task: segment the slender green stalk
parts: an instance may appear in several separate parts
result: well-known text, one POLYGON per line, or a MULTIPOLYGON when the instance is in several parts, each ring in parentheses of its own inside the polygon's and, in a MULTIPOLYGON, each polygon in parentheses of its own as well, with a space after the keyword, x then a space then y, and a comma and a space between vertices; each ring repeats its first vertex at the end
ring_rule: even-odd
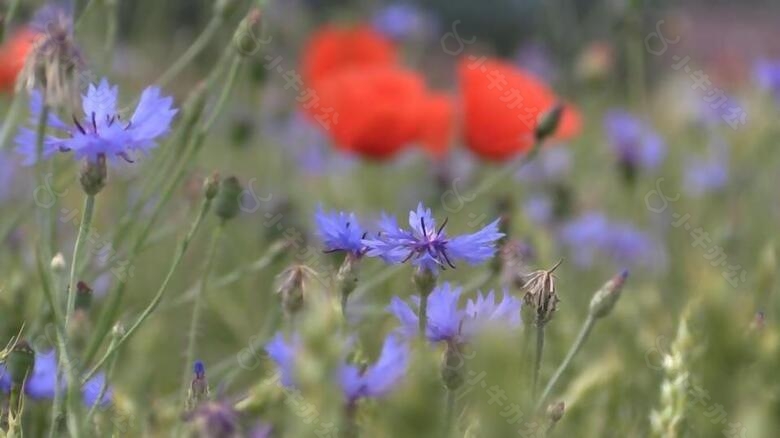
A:
POLYGON ((190 380, 190 376, 188 371, 195 359, 195 354, 196 344, 203 304, 203 298, 207 291, 209 278, 219 241, 225 226, 223 221, 213 231, 211 242, 208 250, 200 284, 194 300, 185 359, 185 369, 183 373, 182 394, 182 407, 186 404, 187 391, 189 387, 190 380))
POLYGON ((483 180, 481 184, 477 186, 470 198, 475 199, 483 195, 492 189, 497 184, 503 181, 525 165, 535 159, 541 149, 542 143, 537 141, 528 153, 517 162, 512 162, 507 164, 483 180))
POLYGON ((538 382, 543 355, 545 330, 545 324, 537 322, 536 327, 536 345, 534 366, 533 370, 532 389, 532 394, 535 399, 538 387, 538 382))
POLYGON ((118 20, 118 0, 105 0, 106 13, 107 17, 106 38, 104 48, 104 62, 105 70, 109 71, 111 66, 113 53, 116 40, 118 20))
MULTIPOLYGON (((107 368, 106 374, 95 402, 89 410, 86 417, 85 423, 89 425, 101 404, 100 402, 105 396, 108 390, 110 382, 114 373, 119 354, 114 354, 110 359, 107 368)), ((117 343, 120 337, 115 337, 109 345, 109 349, 117 343)))
POLYGON ((589 314, 582 327, 575 341, 563 361, 548 382, 542 394, 536 404, 535 410, 539 409, 550 394, 558 380, 568 367, 573 359, 584 345, 589 335, 595 324, 596 320, 594 316, 589 314))
POLYGON ((81 221, 72 256, 70 273, 68 282, 67 297, 67 303, 65 317, 65 327, 69 323, 75 309, 76 287, 76 278, 77 266, 80 260, 82 248, 89 233, 94 211, 95 199, 95 195, 87 195, 85 198, 81 221))
POLYGON ((82 10, 79 16, 74 25, 74 30, 78 30, 81 25, 82 25, 85 18, 97 2, 97 0, 89 0, 89 1, 82 10))
POLYGON ((219 15, 213 15, 206 27, 187 50, 154 82, 161 86, 165 86, 182 72, 206 47, 216 34, 223 23, 223 18, 219 15))
POLYGON ((193 223, 189 231, 180 244, 172 264, 162 284, 153 299, 134 323, 130 326, 125 335, 120 338, 114 346, 109 348, 101 358, 83 378, 82 382, 88 381, 101 368, 108 358, 118 350, 138 329, 155 310, 162 299, 174 274, 181 262, 188 248, 191 241, 197 232, 211 207, 212 200, 208 199, 204 199, 200 209, 199 215, 193 223))
POLYGON ((453 424, 456 420, 455 409, 455 391, 447 389, 446 394, 446 398, 445 413, 444 420, 445 422, 443 430, 443 438, 449 438, 450 435, 453 428, 453 424))
POLYGON ((428 295, 423 294, 420 298, 419 314, 418 315, 419 331, 420 335, 424 337, 426 333, 427 323, 427 313, 428 299, 428 295))
POLYGON ((0 150, 4 150, 9 140, 17 127, 17 122, 22 112, 24 105, 23 93, 14 93, 14 95, 8 111, 5 116, 3 125, 0 131, 0 150))
POLYGON ((10 24, 15 17, 18 7, 22 0, 10 0, 7 7, 6 12, 2 18, 3 31, 2 36, 2 41, 8 40, 9 32, 10 24))

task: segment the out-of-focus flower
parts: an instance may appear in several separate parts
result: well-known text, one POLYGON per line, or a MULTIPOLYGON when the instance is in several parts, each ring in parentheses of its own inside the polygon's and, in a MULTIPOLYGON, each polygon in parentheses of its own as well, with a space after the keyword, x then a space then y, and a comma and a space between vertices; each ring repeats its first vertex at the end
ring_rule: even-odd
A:
POLYGON ((721 141, 711 144, 708 156, 691 156, 687 157, 684 172, 684 189, 688 195, 696 197, 721 190, 726 187, 729 179, 729 165, 728 146, 721 141))
POLYGON ((754 66, 754 76, 756 81, 761 89, 772 94, 776 101, 780 104, 780 60, 776 59, 761 59, 756 62, 754 66))
POLYGON ((0 46, 0 91, 9 91, 13 89, 16 83, 17 77, 24 66, 27 58, 34 45, 35 41, 39 34, 30 28, 23 28, 11 35, 10 39, 0 46))
POLYGON ((550 53, 544 45, 538 42, 532 42, 524 45, 518 50, 515 56, 515 60, 519 67, 534 74, 539 78, 543 78, 549 82, 555 82, 558 76, 558 72, 557 68, 553 62, 550 53))
POLYGON ((394 40, 413 39, 422 39, 427 36, 438 34, 435 22, 431 16, 414 4, 395 2, 381 8, 373 15, 372 22, 373 27, 382 34, 394 40))
POLYGON ((647 123, 624 110, 615 109, 607 112, 604 119, 604 127, 608 140, 621 168, 631 177, 639 170, 650 171, 656 169, 662 164, 666 154, 666 147, 664 141, 647 123))
POLYGON ((581 53, 577 60, 575 67, 576 76, 581 79, 587 81, 596 81, 606 79, 610 73, 614 71, 615 59, 614 47, 610 43, 602 41, 597 41, 588 45, 581 53))
MULTIPOLYGON (((25 394, 32 399, 39 400, 46 400, 53 399, 55 394, 58 370, 56 354, 54 350, 36 354, 32 373, 25 382, 24 389, 25 394)), ((98 402, 98 397, 105 382, 105 373, 98 373, 82 386, 83 401, 87 406, 91 406, 98 402)), ((0 387, 5 393, 11 390, 11 380, 4 366, 0 365, 0 387)), ((103 397, 99 402, 102 407, 110 404, 113 398, 113 391, 109 386, 103 397)), ((63 390, 66 385, 61 381, 60 385, 63 390)))
POLYGON ((475 233, 453 237, 449 237, 445 231, 447 219, 438 228, 430 209, 426 209, 420 202, 416 210, 409 213, 409 222, 410 230, 402 229, 394 218, 384 215, 380 223, 381 232, 374 238, 363 239, 363 242, 367 249, 366 255, 373 257, 380 257, 388 263, 395 264, 411 260, 414 265, 434 273, 440 268, 455 267, 454 262, 464 261, 473 266, 482 263, 493 257, 497 250, 497 241, 504 235, 498 231, 499 220, 496 220, 475 233))
POLYGON ((296 350, 301 347, 301 339, 296 333, 290 341, 286 340, 283 334, 279 331, 267 345, 265 349, 269 356, 277 365, 280 372, 280 380, 282 384, 288 387, 294 386, 293 384, 296 350))
POLYGON ((548 225, 553 218, 554 206, 552 199, 550 197, 543 195, 533 195, 526 200, 523 205, 523 210, 530 220, 537 225, 548 225))
POLYGON ((568 251, 575 264, 584 268, 592 266, 600 259, 605 258, 621 266, 642 267, 652 270, 662 269, 665 264, 665 256, 663 247, 648 233, 640 230, 628 223, 609 220, 605 215, 599 212, 587 212, 575 218, 562 226, 558 234, 559 241, 568 251))
MULTIPOLYGON (((50 128, 64 133, 67 137, 46 136, 43 147, 41 158, 46 159, 58 152, 73 152, 76 159, 85 158, 91 162, 96 162, 101 157, 112 159, 121 158, 132 163, 131 154, 138 152, 146 153, 157 145, 156 140, 168 132, 173 118, 178 110, 172 107, 173 98, 161 96, 161 90, 156 87, 149 87, 144 90, 134 113, 128 121, 122 121, 117 104, 118 87, 109 85, 105 78, 97 87, 91 85, 82 99, 84 116, 80 121, 74 116, 73 125, 68 125, 55 115, 50 113, 47 122, 50 128)), ((34 129, 22 127, 16 138, 17 151, 25 156, 25 164, 30 165, 37 161, 37 135, 34 129)), ((37 123, 43 106, 43 99, 40 92, 33 91, 30 101, 31 119, 32 124, 37 123)))
POLYGON ((44 90, 44 96, 47 104, 72 109, 78 93, 81 71, 84 65, 80 49, 74 39, 72 12, 61 5, 50 4, 38 10, 34 16, 30 24, 31 29, 37 34, 31 51, 20 74, 28 91, 39 89, 44 90))
MULTIPOLYGON (((464 310, 459 304, 463 289, 451 286, 448 282, 436 287, 428 297, 428 303, 426 333, 426 338, 431 342, 445 341, 456 345, 465 343, 481 330, 492 324, 499 324, 511 328, 520 326, 520 317, 521 301, 505 292, 501 301, 497 303, 493 290, 485 296, 479 291, 476 300, 469 299, 464 310)), ((388 309, 400 322, 399 332, 406 337, 414 337, 419 332, 418 317, 416 310, 406 302, 394 296, 388 309)), ((411 299, 414 307, 419 307, 420 298, 414 295, 411 299)))
POLYGON ((239 420, 239 414, 235 410, 230 402, 226 401, 213 401, 200 404, 196 409, 186 414, 185 420, 194 424, 197 434, 194 436, 216 438, 231 438, 239 436, 240 427, 239 420))
POLYGON ((375 363, 362 370, 354 365, 348 364, 342 365, 338 371, 339 381, 348 405, 353 405, 359 398, 376 398, 384 396, 392 390, 406 373, 409 357, 409 350, 407 345, 396 336, 390 334, 385 340, 379 357, 375 363))
MULTIPOLYGON (((461 61, 458 69, 462 96, 465 142, 468 148, 483 159, 502 161, 530 150, 535 142, 534 135, 541 115, 553 109, 559 100, 549 87, 532 74, 505 62, 492 59, 471 57, 461 61)), ((581 129, 581 122, 579 112, 568 104, 564 109, 561 119, 552 138, 561 140, 570 138, 578 134, 581 129)))
POLYGON ((395 65, 398 57, 396 49, 390 41, 367 25, 360 25, 352 27, 339 27, 327 25, 313 33, 304 47, 301 61, 302 77, 305 87, 316 87, 321 80, 336 73, 356 67, 387 67, 395 65))
POLYGON ((318 90, 320 101, 315 119, 328 121, 323 126, 332 139, 336 147, 344 151, 375 160, 387 159, 420 138, 420 124, 425 118, 421 112, 426 98, 426 93, 423 78, 415 72, 394 68, 363 68, 349 70, 330 76, 319 83, 318 90))
POLYGON ((364 247, 362 241, 366 234, 354 213, 336 212, 324 212, 320 206, 315 214, 315 220, 317 227, 317 233, 327 252, 344 251, 359 257, 363 253, 364 247))
POLYGON ((543 149, 535 159, 521 167, 516 174, 519 180, 527 183, 546 184, 552 184, 557 183, 564 179, 568 174, 571 168, 571 153, 569 149, 562 147, 551 147, 543 149))
POLYGON ((431 93, 423 100, 421 111, 420 141, 425 149, 432 157, 440 159, 448 152, 455 133, 455 106, 452 98, 445 94, 431 93))
POLYGON ((272 426, 268 424, 260 423, 255 426, 249 433, 248 438, 271 438, 273 430, 272 426))

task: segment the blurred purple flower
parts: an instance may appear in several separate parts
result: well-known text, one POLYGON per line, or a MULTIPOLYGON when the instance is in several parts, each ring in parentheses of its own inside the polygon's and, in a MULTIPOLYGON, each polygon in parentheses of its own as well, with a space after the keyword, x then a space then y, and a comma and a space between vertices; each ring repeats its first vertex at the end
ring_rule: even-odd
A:
POLYGON ((515 60, 517 64, 524 69, 529 71, 548 82, 555 82, 558 77, 558 70, 552 59, 551 54, 544 44, 537 42, 531 42, 520 47, 515 56, 515 60))
POLYGON ((285 386, 289 387, 293 386, 293 381, 296 350, 300 348, 301 342, 300 338, 296 333, 291 340, 287 341, 282 333, 278 332, 270 342, 266 346, 266 351, 269 356, 278 366, 281 376, 281 383, 285 386))
POLYGON ((523 210, 528 218, 536 225, 544 225, 548 224, 553 220, 554 208, 553 201, 549 196, 536 194, 528 198, 523 205, 523 210))
POLYGON ((234 438, 239 430, 239 414, 235 410, 230 402, 226 401, 210 401, 199 405, 193 411, 189 412, 185 415, 185 420, 193 423, 199 433, 196 436, 215 438, 234 438))
MULTIPOLYGON (((480 291, 475 301, 469 299, 465 309, 459 308, 459 302, 462 292, 462 288, 454 287, 447 283, 443 283, 435 288, 428 298, 426 337, 431 342, 447 341, 457 344, 465 343, 480 330, 490 324, 502 324, 511 328, 519 327, 520 321, 521 301, 505 292, 500 303, 495 302, 495 293, 491 290, 486 297, 480 291)), ((393 297, 388 309, 401 323, 399 331, 405 337, 414 337, 418 332, 418 318, 416 310, 419 306, 420 298, 412 295, 411 299, 415 309, 406 302, 397 297, 393 297)))
POLYGON ((249 432, 248 438, 270 438, 273 430, 273 428, 270 424, 259 423, 249 432))
POLYGON ((592 267, 600 258, 607 258, 617 265, 633 267, 644 267, 651 270, 663 268, 665 264, 665 256, 663 247, 650 234, 637 229, 631 224, 609 220, 605 215, 599 212, 588 212, 568 222, 559 230, 558 239, 571 255, 576 265, 585 268, 592 267))
POLYGON ((409 358, 409 350, 407 345, 396 336, 390 334, 385 340, 379 357, 375 363, 362 370, 351 364, 343 364, 338 372, 339 376, 339 381, 349 406, 359 399, 367 397, 376 398, 384 396, 394 388, 406 372, 409 358))
POLYGON ((344 251, 358 257, 362 255, 364 248, 362 240, 365 236, 365 232, 354 213, 336 212, 325 212, 319 206, 314 216, 317 227, 317 235, 323 243, 327 252, 344 251))
POLYGON ((663 163, 666 153, 666 145, 658 134, 644 121, 637 118, 628 112, 620 109, 609 110, 604 119, 604 127, 610 145, 620 164, 634 170, 640 169, 647 171, 656 169, 663 163))
MULTIPOLYGON (((44 142, 41 158, 46 159, 58 152, 73 152, 76 159, 86 158, 95 162, 100 155, 111 159, 122 158, 126 161, 132 162, 131 154, 138 152, 146 153, 156 146, 156 140, 168 132, 173 119, 178 110, 172 107, 173 101, 172 97, 163 97, 159 88, 150 86, 144 90, 134 113, 128 121, 122 121, 117 105, 118 87, 112 87, 104 77, 99 86, 90 85, 86 95, 82 96, 82 103, 84 115, 80 122, 74 115, 72 126, 67 124, 54 114, 49 114, 47 122, 49 128, 64 132, 65 138, 47 135, 44 142)), ((24 164, 29 165, 34 164, 38 158, 36 130, 22 127, 16 138, 17 151, 26 157, 24 164)), ((40 92, 33 91, 30 98, 31 124, 34 126, 42 111, 43 99, 40 92)))
MULTIPOLYGON (((42 353, 36 353, 32 374, 27 378, 24 388, 25 394, 32 399, 39 400, 48 400, 54 398, 58 371, 56 354, 54 350, 42 353)), ((82 395, 84 403, 89 407, 95 404, 105 381, 105 374, 101 372, 97 374, 84 384, 82 388, 82 395)), ((0 364, 0 388, 5 392, 10 392, 11 382, 4 366, 0 364)), ((107 406, 111 403, 113 396, 113 390, 109 387, 100 402, 100 406, 107 406)), ((60 386, 64 388, 64 381, 60 386)))
POLYGON ((780 104, 780 59, 761 59, 756 62, 754 66, 754 76, 756 81, 761 89, 772 94, 775 100, 780 104))
POLYGON ((571 168, 571 153, 569 149, 562 147, 550 147, 542 149, 535 159, 521 167, 516 175, 519 180, 527 183, 546 184, 550 184, 560 182, 567 176, 571 168))
POLYGON ((504 235, 498 231, 499 220, 496 220, 475 233, 449 238, 445 231, 447 219, 438 228, 430 210, 419 203, 416 211, 410 211, 409 218, 410 231, 400 228, 395 218, 384 215, 380 222, 381 233, 375 238, 362 240, 367 249, 366 255, 373 257, 380 257, 388 263, 397 264, 411 260, 414 265, 432 272, 447 266, 454 268, 454 261, 464 261, 472 265, 483 263, 493 257, 497 251, 496 242, 504 235))
POLYGON ((706 157, 700 156, 691 156, 687 157, 684 172, 684 188, 687 194, 691 196, 696 197, 721 190, 726 187, 729 177, 729 167, 728 146, 720 140, 710 145, 710 149, 709 153, 706 157))
POLYGON ((429 35, 437 34, 436 25, 435 21, 429 13, 412 4, 401 2, 394 2, 383 7, 376 12, 372 19, 373 27, 379 32, 394 40, 401 40, 409 38, 423 38, 429 35))

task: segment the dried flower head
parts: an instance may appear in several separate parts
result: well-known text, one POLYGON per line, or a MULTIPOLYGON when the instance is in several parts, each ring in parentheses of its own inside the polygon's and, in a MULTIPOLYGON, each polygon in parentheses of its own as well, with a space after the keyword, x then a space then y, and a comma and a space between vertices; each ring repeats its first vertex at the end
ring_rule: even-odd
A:
POLYGON ((558 307, 559 299, 557 293, 556 279, 553 273, 561 264, 563 260, 561 260, 548 270, 537 270, 527 275, 523 284, 523 288, 525 291, 524 300, 526 305, 531 305, 536 315, 535 322, 537 326, 542 326, 548 323, 552 318, 558 307))

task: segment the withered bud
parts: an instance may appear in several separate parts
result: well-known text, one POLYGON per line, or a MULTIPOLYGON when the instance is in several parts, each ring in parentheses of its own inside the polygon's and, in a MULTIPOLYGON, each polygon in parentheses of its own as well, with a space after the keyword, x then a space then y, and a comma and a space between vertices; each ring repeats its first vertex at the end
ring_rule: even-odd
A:
POLYGON ((552 318, 558 307, 559 299, 557 293, 557 287, 555 278, 553 273, 562 262, 562 260, 548 270, 537 270, 525 276, 524 283, 525 294, 524 299, 525 304, 531 307, 535 314, 535 324, 540 327, 546 325, 552 318))

